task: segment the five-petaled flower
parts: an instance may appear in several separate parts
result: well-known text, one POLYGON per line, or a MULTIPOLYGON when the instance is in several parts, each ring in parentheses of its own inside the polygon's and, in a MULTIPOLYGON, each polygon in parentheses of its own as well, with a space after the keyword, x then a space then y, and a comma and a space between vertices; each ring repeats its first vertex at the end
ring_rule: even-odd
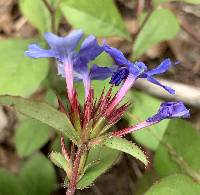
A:
POLYGON ((157 85, 162 87, 163 88, 168 92, 171 94, 175 94, 175 91, 169 87, 162 84, 152 76, 163 73, 167 71, 171 66, 172 64, 170 60, 171 59, 165 59, 159 66, 152 70, 148 70, 146 65, 143 62, 137 61, 133 63, 127 59, 125 57, 121 51, 115 48, 109 46, 108 44, 104 43, 103 47, 106 52, 111 55, 111 56, 114 60, 116 64, 116 70, 112 76, 110 83, 113 84, 118 85, 130 75, 132 77, 133 83, 136 79, 141 78, 145 78, 150 82, 157 85))

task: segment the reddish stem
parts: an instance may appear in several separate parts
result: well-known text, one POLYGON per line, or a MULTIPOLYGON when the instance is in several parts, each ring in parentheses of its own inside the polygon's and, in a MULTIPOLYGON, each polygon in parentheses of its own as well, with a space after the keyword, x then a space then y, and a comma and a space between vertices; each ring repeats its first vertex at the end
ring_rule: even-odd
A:
POLYGON ((148 127, 156 123, 157 122, 148 122, 144 121, 134 126, 129 127, 118 131, 113 131, 111 135, 114 136, 121 137, 129 133, 131 133, 137 130, 148 127))
POLYGON ((72 177, 71 177, 68 189, 66 193, 66 195, 74 195, 76 189, 78 177, 78 173, 80 161, 81 157, 85 151, 86 149, 86 145, 81 145, 78 149, 76 153, 74 164, 73 169, 72 177))
POLYGON ((75 145, 72 141, 71 145, 70 154, 70 158, 72 162, 74 161, 75 153, 75 145))
POLYGON ((60 139, 61 143, 61 146, 62 152, 66 160, 69 161, 70 159, 70 155, 65 145, 65 143, 63 135, 61 135, 61 141, 60 139))

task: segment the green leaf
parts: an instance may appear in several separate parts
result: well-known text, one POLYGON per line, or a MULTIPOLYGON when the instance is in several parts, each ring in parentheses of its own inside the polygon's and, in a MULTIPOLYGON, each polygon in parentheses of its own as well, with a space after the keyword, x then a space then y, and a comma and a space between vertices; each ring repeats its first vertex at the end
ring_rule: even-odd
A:
POLYGON ((49 88, 46 94, 45 93, 44 101, 45 101, 51 105, 56 108, 58 107, 58 102, 56 94, 53 90, 49 88))
POLYGON ((112 65, 113 63, 113 59, 106 53, 104 52, 102 53, 98 56, 92 61, 89 63, 89 67, 94 66, 92 65, 97 64, 99 65, 108 67, 112 65))
POLYGON ((49 67, 47 59, 42 59, 38 60, 29 58, 24 55, 24 51, 28 49, 28 44, 32 42, 33 40, 12 39, 14 40, 7 40, 1 41, 0 48, 0 62, 1 60, 0 69, 1 67, 0 76, 0 94, 18 95, 23 96, 28 96, 38 89, 40 84, 44 79, 47 75, 49 67))
POLYGON ((45 145, 48 140, 50 136, 51 130, 50 132, 50 127, 36 120, 32 119, 27 119, 23 121, 22 120, 19 126, 16 130, 15 139, 15 143, 17 151, 18 154, 22 157, 26 157, 30 155, 34 152, 41 148, 41 147, 45 145))
MULTIPOLYGON (((128 98, 131 101, 133 101, 133 106, 128 110, 128 114, 125 116, 131 124, 139 123, 139 121, 141 121, 145 120, 149 117, 156 113, 161 103, 161 101, 151 96, 141 92, 137 92, 135 91, 129 93, 128 98)), ((141 144, 149 148, 150 149, 154 150, 158 147, 159 143, 162 138, 167 127, 169 123, 169 120, 165 120, 161 122, 160 123, 145 129, 142 129, 133 133, 132 134, 133 137, 141 144)))
POLYGON ((100 163, 93 163, 95 165, 87 169, 84 175, 80 180, 78 183, 78 188, 81 189, 85 188, 91 185, 95 180, 96 179, 108 169, 112 166, 117 159, 119 155, 119 152, 116 150, 111 149, 106 147, 99 146, 95 146, 97 147, 91 149, 88 156, 87 160, 86 165, 91 164, 92 162, 96 162, 98 161, 100 163))
POLYGON ((141 31, 138 36, 135 42, 133 50, 133 56, 136 57, 140 56, 142 54, 149 48, 155 44, 160 42, 163 41, 173 39, 176 35, 179 29, 179 25, 177 20, 175 16, 170 10, 166 9, 160 9, 154 11, 149 18, 141 31))
POLYGON ((33 26, 34 26, 42 33, 46 32, 51 30, 51 17, 49 12, 45 6, 42 0, 20 0, 19 2, 20 8, 24 16, 27 17, 27 18, 33 26))
POLYGON ((155 183, 157 178, 155 174, 151 169, 150 172, 145 173, 141 178, 140 177, 136 184, 136 190, 135 195, 144 195, 145 192, 155 183))
POLYGON ((148 164, 148 161, 144 153, 143 152, 138 146, 131 142, 125 139, 117 137, 111 137, 113 138, 109 138, 105 141, 104 145, 108 147, 114 149, 124 152, 128 154, 129 154, 142 162, 146 165, 148 164))
POLYGON ((200 158, 198 154, 200 154, 200 136, 199 132, 195 129, 187 122, 183 120, 172 120, 169 125, 166 132, 162 142, 159 146, 155 154, 154 166, 158 174, 162 177, 174 173, 185 173, 195 178, 198 177, 200 182, 200 158))
POLYGON ((79 137, 77 132, 76 132, 67 116, 61 112, 58 111, 53 107, 44 102, 32 101, 21 97, 11 96, 0 96, 0 103, 1 105, 14 106, 18 112, 19 112, 25 115, 38 120, 48 125, 65 134, 68 138, 72 140, 76 143, 79 141, 79 137))
POLYGON ((22 187, 19 182, 18 178, 7 171, 2 169, 0 171, 0 195, 26 195, 22 187))
POLYGON ((62 169, 66 172, 67 171, 66 167, 67 168, 68 163, 64 157, 60 152, 51 152, 50 156, 49 156, 52 162, 57 166, 62 169))
POLYGON ((181 0, 188 3, 196 4, 200 4, 200 0, 181 0))
POLYGON ((191 179, 188 177, 184 175, 179 174, 177 175, 172 175, 161 180, 153 185, 147 193, 144 194, 146 195, 195 195, 200 194, 200 185, 196 183, 191 179))
POLYGON ((64 15, 71 25, 76 28, 81 28, 87 34, 93 34, 97 36, 117 36, 128 39, 130 40, 130 36, 126 29, 122 19, 117 9, 112 0, 86 0, 88 1, 82 0, 63 0, 60 7, 64 15))
POLYGON ((36 154, 38 155, 35 155, 30 159, 28 161, 24 166, 21 171, 19 176, 19 180, 20 180, 23 187, 25 188, 26 194, 31 195, 49 195, 52 191, 54 187, 56 178, 55 171, 52 164, 51 163, 45 156, 41 154, 36 154))

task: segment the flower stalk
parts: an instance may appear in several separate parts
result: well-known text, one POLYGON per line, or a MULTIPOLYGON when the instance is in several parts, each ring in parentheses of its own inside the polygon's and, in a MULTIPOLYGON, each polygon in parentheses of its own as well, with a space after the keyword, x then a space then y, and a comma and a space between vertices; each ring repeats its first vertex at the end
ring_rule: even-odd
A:
POLYGON ((151 126, 155 124, 155 122, 148 122, 144 121, 142 122, 137 125, 122 129, 123 130, 116 131, 114 131, 110 134, 113 136, 122 137, 128 134, 144 128, 151 126))
POLYGON ((78 148, 77 152, 76 152, 73 168, 72 173, 72 177, 71 177, 69 185, 67 190, 66 195, 73 195, 75 192, 77 184, 77 182, 79 175, 79 169, 81 157, 85 152, 87 149, 86 145, 84 144, 79 147, 78 148))

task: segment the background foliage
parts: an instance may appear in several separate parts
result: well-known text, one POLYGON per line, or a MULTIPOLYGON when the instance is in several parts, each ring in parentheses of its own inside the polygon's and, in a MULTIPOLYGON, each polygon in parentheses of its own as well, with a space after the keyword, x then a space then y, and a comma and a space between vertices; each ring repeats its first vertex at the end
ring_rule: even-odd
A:
MULTIPOLYGON (((55 165, 64 169, 65 161, 60 155, 59 138, 61 132, 65 132, 66 138, 77 141, 79 138, 72 126, 70 126, 64 115, 58 112, 55 93, 59 94, 61 98, 65 99, 65 81, 54 76, 55 72, 52 62, 44 59, 36 60, 30 59, 24 56, 24 52, 27 48, 28 44, 32 42, 40 42, 43 46, 42 37, 43 33, 52 30, 52 16, 42 0, 20 0, 17 5, 20 9, 21 13, 36 30, 35 36, 27 39, 20 37, 1 40, 0 49, 0 94, 21 96, 31 98, 25 102, 20 98, 3 96, 0 99, 0 104, 11 105, 15 104, 17 110, 26 117, 19 115, 18 125, 15 129, 14 143, 16 152, 21 161, 21 169, 15 174, 4 169, 0 169, 0 194, 5 195, 15 194, 24 195, 47 195, 56 191, 61 182, 56 183, 56 170, 59 176, 58 171, 44 154, 48 155, 51 147, 54 152, 50 156, 55 165), (31 99, 44 100, 48 103, 37 103, 31 99), (37 112, 38 106, 43 109, 41 113, 37 112), (56 129, 60 132, 52 131, 56 129), (51 123, 48 122, 51 117, 51 123)), ((92 185, 97 178, 117 162, 122 151, 140 160, 147 166, 147 170, 138 181, 136 194, 153 195, 157 194, 168 195, 195 195, 200 194, 200 134, 189 122, 181 120, 167 121, 146 129, 131 134, 130 142, 124 139, 115 139, 106 143, 104 147, 97 147, 91 150, 87 160, 85 173, 78 183, 78 188, 82 189, 92 185), (147 161, 141 149, 131 142, 136 142, 145 151, 152 154, 149 162, 152 167, 148 168, 147 161)), ((93 34, 100 38, 118 37, 129 42, 132 46, 131 59, 139 59, 150 48, 156 44, 175 38, 180 28, 179 20, 173 10, 162 4, 172 1, 168 0, 152 0, 153 7, 148 13, 142 12, 138 18, 142 26, 134 38, 127 28, 115 1, 109 0, 61 0, 59 4, 54 0, 48 1, 55 8, 54 17, 56 31, 62 34, 67 34, 66 30, 61 27, 63 23, 67 24, 71 27, 83 29, 86 35, 93 34)), ((124 117, 125 122, 117 125, 134 124, 149 117, 156 112, 161 100, 136 90, 129 92, 126 100, 133 101, 133 105, 124 117)), ((101 89, 110 87, 107 80, 100 83, 94 80, 93 84, 96 96, 100 95, 101 89)), ((107 55, 103 54, 93 62, 102 65, 107 66, 113 63, 107 55)), ((82 103, 84 97, 82 84, 76 83, 79 94, 79 98, 82 103)), ((185 0, 186 2, 198 4, 200 0, 185 0)))

